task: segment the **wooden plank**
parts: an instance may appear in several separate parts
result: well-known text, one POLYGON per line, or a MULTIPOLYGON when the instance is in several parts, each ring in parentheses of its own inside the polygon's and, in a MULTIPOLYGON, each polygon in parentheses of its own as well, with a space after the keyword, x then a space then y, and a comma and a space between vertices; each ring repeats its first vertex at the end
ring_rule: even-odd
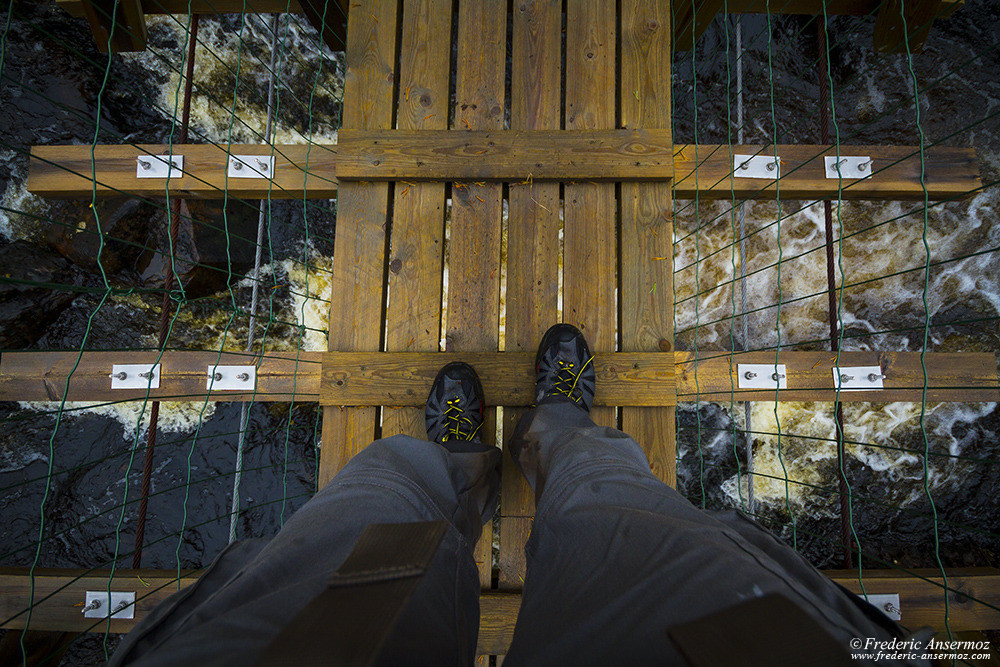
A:
POLYGON ((368 132, 342 130, 338 135, 339 159, 336 171, 340 179, 383 180, 405 179, 530 181, 535 180, 589 181, 594 180, 657 179, 670 178, 673 174, 673 157, 669 131, 590 129, 579 131, 552 129, 513 129, 496 131, 435 131, 431 130, 368 132))
POLYGON ((98 49, 101 53, 116 52, 133 52, 146 50, 147 32, 144 13, 140 0, 83 0, 83 12, 89 24, 98 49))
POLYGON ((112 390, 109 376, 115 363, 161 363, 160 387, 149 391, 149 397, 164 400, 187 401, 256 401, 318 401, 322 352, 268 352, 262 357, 251 353, 207 351, 166 351, 161 355, 155 350, 145 351, 85 351, 82 355, 77 351, 5 352, 0 357, 0 400, 21 401, 61 401, 64 395, 67 376, 70 380, 67 401, 107 401, 144 400, 147 390, 112 390), (257 365, 257 392, 221 391, 206 391, 207 367, 215 365, 257 365))
MULTIPOLYGON (((621 188, 621 338, 623 351, 672 351, 674 334, 673 311, 673 236, 671 188, 669 184, 622 183, 621 188)), ((670 128, 671 80, 670 9, 668 0, 649 2, 628 0, 622 5, 621 42, 621 122, 626 127, 670 128)), ((654 473, 668 485, 674 486, 676 477, 676 425, 674 408, 626 408, 622 410, 622 427, 643 447, 654 473)))
MULTIPOLYGON (((87 590, 107 590, 109 571, 39 568, 36 572, 31 628, 37 630, 85 632, 105 632, 106 622, 84 618, 79 610, 87 590)), ((923 626, 944 629, 944 587, 940 572, 935 569, 920 569, 911 571, 866 569, 862 572, 865 589, 870 594, 899 593, 903 626, 913 629, 923 626)), ((1000 629, 1000 569, 984 567, 946 570, 949 590, 949 625, 953 631, 1000 629)), ((135 620, 112 620, 111 633, 127 632, 168 595, 195 582, 199 572, 183 571, 179 580, 175 570, 118 570, 110 586, 116 591, 134 591, 137 595, 135 620)), ((521 602, 520 593, 489 591, 482 594, 480 628, 477 652, 481 654, 503 654, 509 648, 521 602)), ((4 629, 24 628, 29 598, 30 583, 26 568, 0 568, 0 620, 4 629)), ((840 585, 857 594, 861 593, 856 570, 828 570, 823 573, 840 585)))
MULTIPOLYGON (((384 301, 383 282, 386 266, 386 231, 388 227, 389 184, 344 184, 339 194, 333 270, 328 350, 376 351, 380 348, 384 301)), ((363 129, 387 129, 392 127, 398 14, 398 3, 394 0, 359 0, 352 4, 349 18, 342 126, 363 129)), ((317 481, 321 489, 353 455, 368 445, 377 435, 378 413, 375 407, 329 408, 324 410, 321 453, 317 481)))
MULTIPOLYGON (((558 319, 559 266, 560 188, 558 184, 532 181, 510 183, 507 264, 505 350, 533 354, 544 333, 558 319)), ((539 0, 521 4, 513 14, 511 125, 514 130, 558 129, 561 124, 561 50, 562 0, 539 0)), ((521 589, 526 574, 524 548, 535 506, 533 492, 517 468, 511 456, 503 456, 498 584, 501 589, 521 589)), ((516 408, 504 408, 504 430, 505 440, 514 430, 524 410, 516 408)))
MULTIPOLYGON (((868 156, 873 158, 871 178, 843 180, 843 190, 838 190, 839 179, 826 179, 824 156, 837 157, 837 146, 778 145, 777 153, 781 160, 780 190, 782 199, 819 199, 840 197, 844 199, 887 199, 924 200, 924 189, 920 181, 920 153, 918 147, 864 146, 842 145, 839 149, 840 156, 868 156)), ((675 197, 692 198, 698 193, 702 199, 745 198, 774 198, 775 184, 774 179, 733 178, 733 154, 774 156, 773 146, 697 146, 697 162, 694 145, 675 145, 675 197), (697 185, 694 174, 696 169, 698 174, 697 185)), ((925 150, 926 186, 931 199, 945 199, 967 195, 981 186, 975 149, 934 146, 925 150)), ((632 103, 622 95, 623 105, 632 103)))
MULTIPOLYGON (((499 349, 500 258, 502 227, 502 184, 463 184, 452 185, 452 217, 450 234, 448 304, 446 345, 449 351, 494 351, 499 349)), ((480 2, 463 2, 459 8, 454 129, 495 131, 503 128, 505 119, 505 68, 507 3, 503 0, 484 0, 480 2)), ((492 522, 487 522, 475 552, 482 586, 489 589, 492 579, 492 522)), ((484 412, 483 442, 495 445, 496 410, 491 408, 484 412)))
MULTIPOLYGON (((681 2, 675 2, 675 16, 673 48, 676 51, 690 51, 710 25, 716 16, 726 6, 726 0, 685 0, 681 2), (677 12, 677 4, 682 6, 687 10, 682 14, 677 12)), ((775 0, 774 5, 780 4, 782 0, 775 0)))
POLYGON ((922 51, 933 23, 942 9, 937 0, 886 0, 878 10, 874 31, 874 47, 876 51, 887 53, 918 53, 922 51))
MULTIPOLYGON (((189 144, 173 147, 173 153, 185 156, 185 174, 169 181, 171 195, 193 198, 222 198, 228 189, 229 197, 287 199, 312 198, 334 198, 337 194, 337 173, 344 149, 338 145, 313 145, 306 164, 306 145, 274 145, 276 179, 272 188, 265 179, 226 179, 227 154, 272 155, 269 145, 231 145, 227 152, 226 146, 189 144)), ((693 145, 675 145, 673 162, 678 197, 712 199, 731 198, 730 181, 739 199, 774 199, 774 181, 741 178, 731 179, 732 160, 729 146, 699 145, 697 162, 693 145), (693 173, 698 170, 697 184, 693 173)), ((891 199, 922 200, 919 148, 904 146, 840 146, 841 155, 874 155, 875 174, 869 179, 845 180, 841 194, 844 199, 891 199)), ((91 197, 91 146, 33 146, 27 188, 35 195, 53 197, 91 197)), ((170 148, 164 145, 96 146, 94 152, 98 195, 165 196, 166 179, 136 179, 136 157, 140 154, 166 154, 170 148)), ((834 146, 779 145, 779 154, 782 158, 781 197, 811 199, 838 196, 837 179, 826 179, 823 156, 837 154, 834 146)), ((928 192, 932 199, 956 198, 981 187, 975 150, 967 148, 931 147, 925 153, 928 192)), ((732 154, 773 154, 773 149, 765 146, 733 146, 732 154)), ((632 101, 623 98, 623 106, 632 106, 642 81, 630 86, 632 101)), ((419 167, 406 173, 403 180, 426 178, 419 167)), ((538 173, 551 172, 549 155, 538 173)), ((519 183, 525 180, 521 172, 512 172, 519 183)))
MULTIPOLYGON (((577 326, 585 335, 593 353, 612 352, 617 348, 617 208, 614 183, 569 183, 564 186, 564 244, 563 321, 577 326)), ((615 127, 616 19, 614 4, 595 0, 569 0, 566 5, 566 59, 565 126, 567 130, 602 130, 615 127)), ((616 427, 617 417, 612 406, 591 409, 591 417, 597 425, 616 427)))
MULTIPOLYGON (((302 9, 298 0, 141 0, 143 14, 195 14, 206 15, 250 13, 277 13, 282 12, 301 13, 302 9)), ((56 0, 57 5, 72 15, 78 17, 84 17, 84 0, 56 0)), ((338 4, 342 5, 346 14, 346 0, 338 0, 338 4)))
POLYGON ((277 145, 241 144, 219 145, 205 144, 163 145, 138 144, 134 145, 97 145, 92 148, 88 145, 32 146, 27 189, 35 195, 49 197, 91 197, 95 181, 97 196, 134 196, 165 197, 168 184, 170 196, 219 199, 225 196, 249 198, 299 199, 305 190, 310 198, 334 198, 337 194, 336 168, 337 146, 324 145, 277 145), (269 156, 273 154, 275 162, 275 177, 272 184, 267 179, 227 178, 227 166, 231 155, 254 155, 269 156), (163 155, 168 154, 184 156, 183 176, 169 179, 136 178, 138 155, 163 155))
MULTIPOLYGON (((395 188, 388 279, 389 298, 386 317, 386 351, 437 351, 439 347, 441 319, 441 293, 444 243, 445 183, 415 183, 395 188)), ((404 0, 400 84, 402 92, 398 101, 397 126, 403 129, 438 129, 448 127, 450 43, 443 36, 451 34, 451 0, 404 0)), ((417 407, 383 408, 382 437, 403 434, 426 439, 426 430, 423 409, 417 407)))
MULTIPOLYGON (((738 388, 738 367, 739 363, 775 364, 775 352, 736 353, 732 358, 726 352, 702 352, 696 365, 693 352, 680 352, 675 355, 677 362, 677 400, 682 401, 706 400, 720 402, 730 402, 733 390, 737 401, 775 401, 775 390, 744 391, 738 388), (700 392, 696 393, 695 374, 700 392)), ((997 373, 997 357, 990 353, 928 353, 924 360, 928 374, 926 401, 992 402, 1000 401, 997 373)), ((881 366, 885 377, 883 391, 840 391, 840 402, 884 402, 899 401, 922 402, 924 378, 920 352, 874 352, 840 352, 840 366, 881 366)), ((832 370, 836 359, 836 352, 781 352, 778 362, 786 365, 788 389, 779 390, 777 398, 782 401, 833 401, 837 398, 832 370)))
MULTIPOLYGON (((534 352, 394 352, 390 353, 350 352, 331 352, 323 355, 323 375, 320 400, 323 405, 353 406, 360 405, 423 406, 437 371, 446 364, 455 361, 465 361, 475 368, 482 381, 488 405, 527 406, 535 402, 534 387, 535 379, 534 352)), ((597 352, 593 363, 597 380, 594 406, 659 406, 675 404, 672 394, 675 369, 673 355, 653 352, 605 353, 597 352)))
MULTIPOLYGON (((324 0, 299 0, 298 4, 312 26, 320 35, 324 43, 330 50, 335 52, 344 50, 346 39, 346 26, 349 7, 349 0, 338 0, 334 2, 328 2, 324 0)), ((283 7, 277 11, 282 12, 287 10, 283 7)))

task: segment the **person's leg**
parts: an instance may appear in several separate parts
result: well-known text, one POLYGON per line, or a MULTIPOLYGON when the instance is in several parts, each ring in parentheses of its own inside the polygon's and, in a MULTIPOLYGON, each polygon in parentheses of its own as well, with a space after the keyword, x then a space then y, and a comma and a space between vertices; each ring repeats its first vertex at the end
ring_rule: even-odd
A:
POLYGON ((669 628, 771 593, 784 595, 818 621, 846 650, 851 637, 889 637, 888 632, 867 617, 862 608, 797 554, 768 533, 735 513, 702 512, 653 476, 640 446, 624 432, 596 426, 588 416, 589 402, 548 397, 523 417, 509 447, 536 490, 537 510, 526 552, 528 566, 522 605, 507 660, 510 664, 580 661, 590 665, 614 660, 618 664, 649 661, 668 664, 682 661, 666 633, 669 628))
POLYGON ((387 665, 404 655, 406 664, 465 664, 474 658, 479 618, 479 579, 472 552, 485 520, 491 519, 497 496, 500 454, 497 448, 453 437, 442 444, 398 436, 375 442, 353 458, 324 489, 297 511, 270 543, 233 544, 191 588, 171 598, 135 628, 111 662, 116 665, 137 660, 144 664, 179 664, 190 660, 250 664, 279 631, 311 600, 326 587, 328 579, 347 557, 364 528, 370 524, 446 520, 450 523, 441 547, 402 614, 381 655, 387 665))

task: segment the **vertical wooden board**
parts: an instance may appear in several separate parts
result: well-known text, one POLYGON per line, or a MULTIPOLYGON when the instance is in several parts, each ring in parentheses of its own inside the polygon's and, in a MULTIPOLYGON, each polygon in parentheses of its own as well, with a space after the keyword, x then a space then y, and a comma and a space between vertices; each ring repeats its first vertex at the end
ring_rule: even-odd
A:
MULTIPOLYGON (((399 183, 394 190, 393 219, 389 255, 386 351, 437 351, 439 347, 444 236, 445 183, 399 183)), ((397 122, 397 129, 447 129, 452 5, 449 0, 404 0, 400 58, 400 74, 397 122)), ((383 408, 382 437, 404 434, 423 439, 427 435, 422 411, 418 408, 383 408)))
MULTIPOLYGON (((563 320, 581 328, 594 352, 615 350, 617 317, 616 299, 617 271, 616 205, 614 184, 578 183, 566 185, 564 193, 565 218, 564 233, 564 297, 563 320)), ((566 7, 566 78, 565 129, 572 130, 609 129, 615 125, 615 89, 616 27, 615 4, 598 0, 568 0, 566 7)), ((614 408, 596 406, 590 413, 597 425, 616 427, 614 408)))
MULTIPOLYGON (((499 336, 500 246, 501 242, 502 184, 454 184, 452 191, 452 215, 449 254, 448 309, 446 343, 450 351, 498 351, 499 336)), ((493 130, 503 128, 505 115, 505 84, 507 3, 502 0, 482 0, 461 3, 459 13, 454 130, 493 130)), ((487 522, 475 552, 482 586, 489 589, 492 579, 492 523, 487 522)), ((493 444, 495 440, 496 409, 488 409, 482 430, 484 442, 493 444)))
MULTIPOLYGON (((533 352, 546 329, 556 322, 558 312, 559 184, 534 182, 510 183, 507 266, 505 350, 533 352)), ((513 15, 511 129, 559 129, 561 124, 561 0, 539 0, 516 4, 513 15)), ((534 509, 534 494, 508 454, 504 459, 498 585, 505 589, 522 589, 525 573, 524 544, 534 509)), ((504 411, 504 440, 510 436, 524 411, 507 407, 504 411)))
MULTIPOLYGON (((621 187, 622 208, 621 314, 623 351, 673 351, 673 251, 672 200, 670 184, 623 183, 621 187)), ((622 126, 629 128, 671 128, 670 0, 622 0, 620 92, 622 126)), ((644 449, 655 474, 672 487, 676 481, 676 435, 675 408, 623 408, 623 427, 644 449)))
MULTIPOLYGON (((388 223, 388 184, 350 183, 339 189, 328 341, 328 350, 378 351, 380 345, 382 322, 382 284, 385 266, 385 233, 388 223)), ((347 66, 343 107, 343 126, 358 129, 392 129, 395 48, 397 36, 397 0, 360 0, 351 4, 346 52, 347 66)), ((372 407, 350 408, 329 407, 324 409, 320 463, 317 473, 318 486, 322 488, 351 457, 370 443, 376 435, 377 409, 372 407)))

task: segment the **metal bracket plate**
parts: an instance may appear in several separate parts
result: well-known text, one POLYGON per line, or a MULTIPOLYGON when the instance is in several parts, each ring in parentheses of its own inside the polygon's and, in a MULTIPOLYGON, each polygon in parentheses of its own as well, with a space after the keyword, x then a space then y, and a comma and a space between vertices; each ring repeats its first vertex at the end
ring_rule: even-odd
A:
POLYGON ((844 391, 872 391, 884 389, 883 381, 884 377, 880 366, 863 366, 861 367, 833 367, 832 371, 834 382, 834 387, 844 391))
POLYGON ((767 364, 738 364, 738 385, 740 389, 787 389, 787 379, 786 366, 782 364, 775 365, 767 364))
POLYGON ((129 620, 134 619, 136 592, 120 592, 112 591, 109 596, 108 590, 102 591, 87 591, 83 611, 84 618, 107 618, 110 614, 112 619, 124 619, 129 620))
POLYGON ((274 171, 274 156, 250 155, 231 155, 229 159, 227 173, 229 178, 246 178, 267 179, 272 178, 274 171))
POLYGON ((824 158, 825 162, 826 179, 836 179, 840 178, 849 179, 862 179, 871 177, 873 164, 872 159, 868 156, 845 156, 841 155, 838 160, 837 156, 827 156, 824 158))
POLYGON ((160 385, 161 368, 159 364, 114 364, 110 376, 112 389, 158 389, 160 385), (152 376, 145 376, 150 372, 152 376))
POLYGON ((765 179, 774 180, 780 178, 780 158, 772 155, 742 155, 736 154, 734 158, 733 170, 735 177, 765 179))
POLYGON ((206 389, 214 391, 253 391, 256 386, 256 367, 252 365, 242 366, 226 365, 208 366, 207 372, 206 389))
POLYGON ((867 596, 859 595, 862 599, 866 599, 870 603, 891 619, 897 621, 901 620, 901 611, 899 594, 868 594, 867 596))
POLYGON ((136 163, 136 178, 145 178, 162 179, 171 178, 180 178, 183 174, 183 155, 160 155, 142 154, 137 156, 136 163))

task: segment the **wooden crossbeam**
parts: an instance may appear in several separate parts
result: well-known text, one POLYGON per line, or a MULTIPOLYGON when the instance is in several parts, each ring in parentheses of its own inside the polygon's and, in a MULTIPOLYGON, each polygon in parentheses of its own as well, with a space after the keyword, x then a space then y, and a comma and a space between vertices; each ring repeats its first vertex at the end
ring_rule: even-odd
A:
POLYGON ((140 0, 83 0, 83 13, 89 24, 99 51, 103 53, 112 52, 133 52, 145 50, 147 38, 146 22, 140 0))
MULTIPOLYGON (((391 173, 378 172, 382 165, 361 170, 362 156, 376 153, 374 144, 362 142, 358 133, 344 145, 242 145, 126 146, 102 145, 92 146, 32 146, 27 189, 35 195, 61 198, 92 197, 95 181, 98 196, 125 195, 153 197, 172 196, 214 199, 225 197, 292 199, 308 198, 325 199, 336 197, 339 171, 343 165, 367 179, 424 180, 438 178, 467 181, 503 179, 518 183, 547 180, 576 181, 661 181, 674 175, 674 195, 679 198, 728 199, 775 199, 776 193, 774 179, 733 178, 734 154, 773 156, 774 149, 768 146, 674 145, 673 164, 656 166, 661 130, 623 131, 596 131, 606 146, 626 144, 625 136, 642 136, 653 152, 639 160, 641 167, 622 165, 612 174, 605 162, 570 163, 555 146, 568 150, 588 140, 568 131, 561 140, 547 133, 550 150, 543 153, 523 144, 524 131, 442 132, 439 136, 456 138, 447 145, 450 152, 465 141, 476 147, 494 141, 493 153, 453 160, 438 157, 418 166, 416 155, 430 155, 422 132, 384 131, 363 136, 392 136, 393 159, 383 156, 391 173), (169 180, 136 178, 137 158, 140 154, 169 154, 184 155, 184 175, 169 180), (226 177, 230 155, 273 155, 275 159, 275 180, 226 177)), ((824 198, 924 200, 925 188, 931 201, 967 195, 981 187, 976 151, 970 148, 932 147, 924 151, 925 183, 920 184, 921 162, 919 147, 897 146, 840 146, 838 154, 871 157, 872 177, 861 179, 827 179, 824 158, 838 155, 836 146, 778 145, 781 167, 780 192, 782 199, 820 199, 824 198)), ((346 129, 340 136, 353 136, 346 129)))
POLYGON ((436 131, 431 130, 367 132, 343 130, 339 132, 337 175, 342 179, 381 180, 474 180, 527 181, 538 180, 587 181, 656 180, 669 179, 674 173, 670 130, 588 129, 574 130, 436 131))
MULTIPOLYGON (((136 611, 134 620, 111 620, 110 629, 113 633, 127 632, 170 595, 195 583, 200 571, 182 571, 179 579, 176 570, 117 570, 109 584, 108 571, 79 569, 37 569, 34 578, 34 597, 29 596, 31 583, 26 568, 0 568, 0 629, 24 628, 30 599, 34 600, 30 626, 33 630, 79 632, 105 632, 107 620, 84 618, 79 609, 88 591, 136 592, 136 611)), ((867 594, 896 594, 900 596, 901 624, 912 630, 927 625, 939 630, 945 628, 944 589, 940 571, 933 569, 921 569, 910 571, 865 569, 862 577, 867 594)), ((946 571, 949 589, 948 622, 952 631, 1000 629, 1000 568, 963 568, 946 571)), ((521 592, 485 591, 480 598, 481 616, 477 654, 504 654, 509 648, 521 602, 521 592)), ((856 594, 861 594, 857 571, 830 570, 825 572, 832 580, 856 594)))
MULTIPOLYGON (((533 404, 534 352, 300 352, 268 353, 261 358, 251 353, 176 350, 162 353, 160 388, 150 391, 150 398, 184 401, 231 401, 235 400, 319 402, 324 405, 370 406, 375 405, 421 407, 437 371, 449 361, 462 360, 472 364, 482 376, 488 401, 493 405, 522 406, 533 404), (257 392, 206 391, 207 367, 215 365, 257 365, 257 392)), ((639 352, 598 354, 595 360, 598 406, 673 406, 678 401, 775 401, 775 390, 739 390, 738 364, 775 364, 775 352, 730 353, 714 351, 700 353, 696 364, 694 352, 639 352)), ((68 401, 143 400, 146 390, 111 390, 109 375, 114 363, 155 363, 157 351, 84 352, 32 351, 3 353, 0 357, 0 401, 54 401, 62 398, 67 376, 72 372, 68 401)), ((922 360, 927 370, 926 401, 1000 402, 995 353, 927 353, 922 360)), ((840 366, 880 366, 885 376, 883 391, 841 391, 841 402, 920 402, 924 397, 924 377, 920 352, 841 352, 840 366)), ((829 352, 780 352, 778 363, 786 365, 788 388, 776 392, 778 401, 833 401, 837 398, 832 371, 837 355, 829 352)))
POLYGON ((731 357, 727 352, 700 353, 697 363, 693 352, 682 352, 675 355, 677 363, 677 401, 703 400, 727 402, 732 399, 739 401, 775 401, 796 401, 834 401, 837 397, 841 402, 942 401, 985 402, 1000 401, 997 372, 997 356, 989 353, 928 353, 922 358, 927 370, 927 388, 924 394, 924 374, 920 352, 840 352, 839 367, 880 366, 885 377, 883 391, 841 391, 837 396, 832 370, 837 358, 836 352, 784 352, 779 354, 777 363, 786 365, 787 390, 739 390, 738 364, 775 364, 775 352, 737 353, 731 357))

